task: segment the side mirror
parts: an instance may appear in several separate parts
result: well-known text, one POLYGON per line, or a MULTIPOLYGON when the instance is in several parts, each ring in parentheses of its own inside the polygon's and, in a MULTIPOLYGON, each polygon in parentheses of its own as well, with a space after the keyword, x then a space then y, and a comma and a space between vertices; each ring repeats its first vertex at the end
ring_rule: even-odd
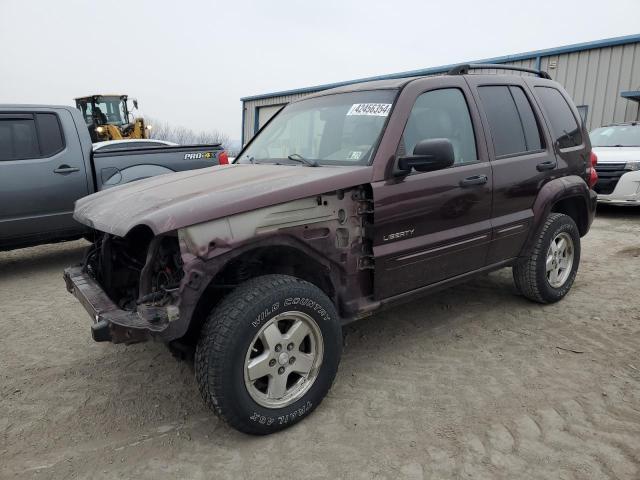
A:
POLYGON ((439 138, 419 141, 415 146, 413 151, 413 155, 398 158, 398 170, 400 175, 406 175, 413 169, 420 172, 426 172, 444 169, 454 165, 454 152, 452 143, 449 139, 439 138))
POLYGON ((132 102, 135 109, 138 109, 138 103, 137 99, 133 99, 132 102))

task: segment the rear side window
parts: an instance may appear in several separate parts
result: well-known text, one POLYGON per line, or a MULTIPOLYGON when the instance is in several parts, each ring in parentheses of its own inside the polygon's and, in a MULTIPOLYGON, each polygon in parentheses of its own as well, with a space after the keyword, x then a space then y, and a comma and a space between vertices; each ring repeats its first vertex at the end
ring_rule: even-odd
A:
POLYGON ((581 130, 576 119, 563 95, 556 88, 546 87, 535 87, 536 92, 542 102, 542 106, 548 118, 551 125, 552 136, 560 149, 573 147, 581 145, 583 140, 581 130))
POLYGON ((35 123, 33 119, 10 119, 0 119, 0 161, 14 160, 32 158, 36 158, 40 156, 36 131, 35 123))
POLYGON ((537 122, 531 106, 521 87, 504 85, 502 86, 483 86, 478 88, 479 95, 489 123, 496 157, 501 157, 527 153, 540 150, 543 146, 537 122))
POLYGON ((61 151, 64 147, 64 141, 57 115, 50 113, 37 113, 36 117, 38 125, 38 132, 40 143, 41 156, 45 157, 50 156, 61 151))

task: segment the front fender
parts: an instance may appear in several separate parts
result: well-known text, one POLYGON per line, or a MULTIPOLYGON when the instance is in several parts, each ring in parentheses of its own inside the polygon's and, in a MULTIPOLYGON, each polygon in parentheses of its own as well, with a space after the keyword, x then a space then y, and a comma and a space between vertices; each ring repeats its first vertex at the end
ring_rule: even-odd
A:
MULTIPOLYGON (((179 320, 171 323, 167 329, 160 336, 163 340, 167 341, 183 337, 189 328, 198 304, 207 290, 215 281, 216 277, 222 272, 235 260, 245 255, 262 248, 277 247, 288 247, 297 251, 320 267, 329 279, 334 289, 338 289, 342 278, 346 273, 346 266, 310 247, 295 237, 287 235, 276 235, 266 238, 256 239, 234 249, 225 251, 219 255, 206 259, 191 254, 181 245, 183 260, 184 277, 181 283, 180 290, 179 320)), ((224 290, 231 287, 227 285, 219 285, 224 290)))
MULTIPOLYGON (((364 234, 359 203, 350 191, 340 191, 261 208, 179 229, 178 233, 184 273, 180 288, 180 321, 172 323, 162 337, 169 340, 181 337, 188 329, 197 306, 210 285, 218 285, 216 279, 235 268, 231 262, 241 258, 259 258, 263 252, 271 251, 278 259, 259 268, 267 271, 273 266, 279 268, 286 265, 296 271, 310 268, 314 274, 326 280, 339 310, 352 298, 361 297, 359 261, 363 250, 362 243, 364 234)), ((234 281, 221 283, 217 288, 224 289, 232 288, 234 281)))

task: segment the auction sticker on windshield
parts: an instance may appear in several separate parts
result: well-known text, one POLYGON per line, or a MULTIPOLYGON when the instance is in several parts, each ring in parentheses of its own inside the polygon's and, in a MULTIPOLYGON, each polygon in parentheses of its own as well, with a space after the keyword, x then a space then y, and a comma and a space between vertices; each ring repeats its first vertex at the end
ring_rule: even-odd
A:
POLYGON ((357 115, 376 116, 380 116, 387 117, 391 109, 392 104, 382 103, 360 103, 358 104, 353 104, 349 110, 346 115, 349 116, 357 115))

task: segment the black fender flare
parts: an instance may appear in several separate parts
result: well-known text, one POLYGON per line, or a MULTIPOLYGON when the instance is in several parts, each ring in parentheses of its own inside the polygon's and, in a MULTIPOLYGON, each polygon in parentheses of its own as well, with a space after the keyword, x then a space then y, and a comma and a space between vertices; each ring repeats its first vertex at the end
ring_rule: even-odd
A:
POLYGON ((533 215, 532 225, 529 230, 529 234, 521 252, 519 257, 525 257, 529 255, 546 219, 551 212, 554 205, 559 201, 570 198, 575 198, 583 204, 587 213, 587 222, 580 234, 584 235, 589 229, 595 214, 597 195, 587 185, 584 179, 576 175, 570 175, 563 177, 554 179, 544 184, 540 190, 532 207, 533 215))
POLYGON ((264 238, 254 239, 242 245, 208 258, 197 257, 189 253, 183 252, 184 267, 185 275, 180 287, 180 292, 179 319, 171 323, 159 336, 164 341, 168 341, 183 337, 189 329, 195 310, 202 296, 215 278, 230 262, 254 250, 266 247, 288 247, 293 248, 322 265, 336 293, 346 267, 311 248, 306 244, 292 235, 275 235, 264 238))

